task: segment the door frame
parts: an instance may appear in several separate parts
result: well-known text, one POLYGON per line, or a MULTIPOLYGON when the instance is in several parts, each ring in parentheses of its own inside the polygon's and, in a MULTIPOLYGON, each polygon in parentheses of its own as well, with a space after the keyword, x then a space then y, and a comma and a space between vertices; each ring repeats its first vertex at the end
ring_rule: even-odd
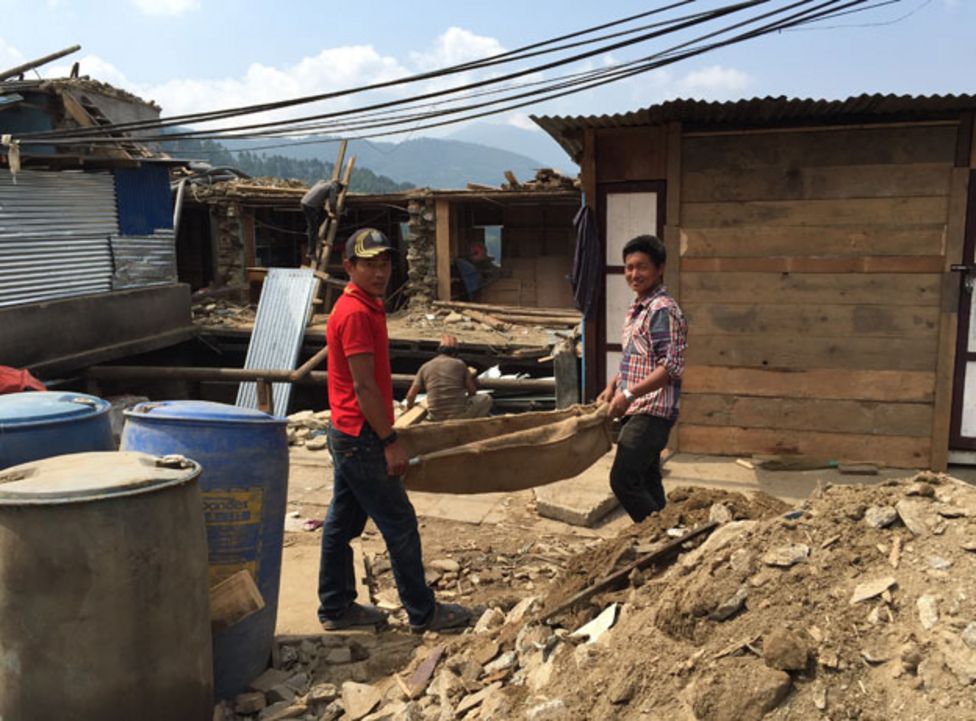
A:
POLYGON ((963 437, 962 432, 962 420, 964 403, 967 363, 976 361, 976 351, 970 351, 968 347, 970 330, 975 320, 971 314, 974 290, 968 287, 967 277, 976 283, 976 170, 971 170, 969 176, 964 242, 962 258, 958 259, 961 264, 969 267, 968 271, 960 274, 960 279, 957 334, 955 354, 949 441, 950 450, 976 451, 976 437, 963 437))
MULTIPOLYGON (((663 241, 667 207, 667 183, 663 180, 643 181, 610 182, 597 184, 598 223, 601 258, 606 259, 607 241, 607 196, 612 193, 624 193, 653 192, 657 193, 656 226, 655 235, 663 241)), ((607 370, 606 356, 608 351, 622 352, 622 348, 619 343, 607 343, 608 332, 606 314, 607 288, 608 279, 612 276, 623 276, 624 265, 607 263, 604 270, 597 312, 597 329, 595 367, 595 388, 601 391, 606 384, 607 370)))

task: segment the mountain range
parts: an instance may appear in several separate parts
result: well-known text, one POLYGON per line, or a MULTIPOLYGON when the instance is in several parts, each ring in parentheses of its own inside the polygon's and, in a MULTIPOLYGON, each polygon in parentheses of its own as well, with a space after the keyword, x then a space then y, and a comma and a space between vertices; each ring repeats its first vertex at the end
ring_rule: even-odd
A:
MULTIPOLYGON (((521 180, 531 179, 538 168, 553 167, 569 175, 576 175, 578 169, 555 142, 543 133, 510 126, 482 123, 469 125, 446 138, 421 137, 397 143, 367 140, 350 140, 347 155, 357 155, 357 167, 366 168, 378 175, 415 186, 443 189, 465 188, 468 182, 499 186, 505 180, 504 171, 510 170, 521 180)), ((333 162, 337 145, 333 142, 304 144, 300 141, 276 143, 273 149, 257 150, 268 146, 267 140, 226 140, 222 143, 231 151, 248 151, 297 159, 333 162)))

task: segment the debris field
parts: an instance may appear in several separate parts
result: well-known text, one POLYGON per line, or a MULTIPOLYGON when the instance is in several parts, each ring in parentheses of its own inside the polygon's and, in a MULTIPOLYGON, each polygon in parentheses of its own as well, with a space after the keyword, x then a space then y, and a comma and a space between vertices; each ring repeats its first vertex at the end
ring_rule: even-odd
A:
MULTIPOLYGON (((944 719, 976 719, 976 489, 945 475, 923 472, 909 479, 866 486, 822 486, 797 509, 762 494, 747 496, 700 488, 676 488, 665 511, 607 541, 588 539, 571 554, 558 544, 521 550, 521 555, 494 555, 459 544, 455 558, 429 562, 429 579, 442 598, 458 593, 470 605, 480 604, 478 625, 462 634, 412 636, 395 612, 390 629, 377 634, 337 634, 279 639, 277 666, 255 683, 255 692, 224 705, 224 719, 358 719, 401 721, 476 719, 693 719, 697 721, 944 719), (627 567, 635 569, 576 604, 566 602, 627 567), (641 569, 640 561, 669 545, 677 552, 641 569), (711 521, 715 530, 682 544, 680 538, 711 521)), ((391 608, 397 599, 385 557, 373 556, 369 564, 374 598, 391 608)))

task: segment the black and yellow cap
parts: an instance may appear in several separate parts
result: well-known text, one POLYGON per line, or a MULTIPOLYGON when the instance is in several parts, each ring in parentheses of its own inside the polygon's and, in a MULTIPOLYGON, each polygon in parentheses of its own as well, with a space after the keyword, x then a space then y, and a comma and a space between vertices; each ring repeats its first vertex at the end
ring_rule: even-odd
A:
POLYGON ((385 233, 373 228, 364 228, 357 231, 346 241, 345 254, 346 259, 360 258, 365 259, 373 258, 385 252, 394 250, 385 233))

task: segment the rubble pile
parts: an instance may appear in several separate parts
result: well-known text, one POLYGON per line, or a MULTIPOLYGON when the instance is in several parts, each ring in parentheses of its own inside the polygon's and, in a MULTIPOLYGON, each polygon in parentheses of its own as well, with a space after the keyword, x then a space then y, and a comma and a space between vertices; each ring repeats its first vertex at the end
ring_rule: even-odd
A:
POLYGON ((256 310, 249 305, 233 303, 225 300, 204 300, 196 303, 192 306, 192 320, 194 324, 212 327, 217 326, 236 326, 244 324, 254 324, 256 310))
POLYGON ((287 416, 287 438, 290 446, 303 446, 309 450, 317 451, 327 448, 327 431, 331 414, 329 410, 315 412, 310 410, 303 410, 287 416))
MULTIPOLYGON (((826 486, 795 510, 763 494, 749 497, 708 489, 675 489, 665 511, 607 541, 591 539, 585 549, 535 540, 506 555, 470 545, 427 566, 439 597, 478 607, 477 624, 462 634, 410 636, 395 615, 392 630, 379 634, 283 639, 273 677, 255 683, 255 695, 225 705, 223 718, 379 721, 651 719, 672 718, 716 721, 976 718, 976 488, 942 475, 922 472, 910 479, 869 486, 826 486), (625 581, 561 611, 578 592, 710 521, 718 525, 703 541, 689 541, 667 562, 631 572, 625 581)), ((396 603, 388 561, 380 555, 368 558, 375 598, 384 605, 396 603)))
POLYGON ((506 173, 507 181, 500 186, 504 190, 526 190, 530 191, 553 190, 572 190, 581 188, 579 178, 572 178, 564 175, 557 170, 550 168, 537 169, 534 179, 526 181, 519 181, 512 173, 506 173))
POLYGON ((690 718, 700 721, 802 719, 976 718, 976 489, 944 476, 924 472, 909 480, 872 486, 827 487, 794 511, 750 519, 733 503, 723 502, 689 513, 676 502, 667 514, 582 557, 527 616, 483 632, 456 650, 434 680, 442 702, 451 703, 457 718, 572 719, 690 718), (654 537, 679 515, 687 528, 712 518, 722 523, 702 544, 685 552, 661 574, 631 574, 628 587, 596 596, 581 613, 546 619, 547 612, 591 579, 626 564, 628 546, 649 552, 672 534, 654 537), (455 680, 459 668, 486 643, 498 645, 497 666, 478 680, 483 688, 476 691, 455 680), (500 682, 473 711, 457 712, 464 700, 500 682), (595 630, 571 633, 595 617, 595 630))

